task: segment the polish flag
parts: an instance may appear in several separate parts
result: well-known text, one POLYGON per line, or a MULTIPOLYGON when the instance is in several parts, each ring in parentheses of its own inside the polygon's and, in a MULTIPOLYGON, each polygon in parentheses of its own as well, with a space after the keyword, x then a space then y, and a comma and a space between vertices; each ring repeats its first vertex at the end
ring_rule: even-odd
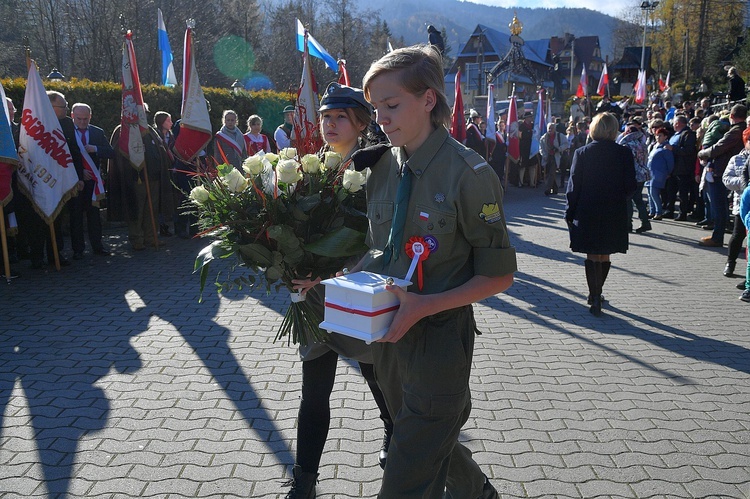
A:
POLYGON ((183 86, 181 116, 179 133, 175 141, 174 152, 182 161, 189 163, 203 150, 212 138, 212 129, 205 97, 197 74, 193 49, 193 36, 192 32, 193 26, 189 24, 186 30, 184 45, 183 74, 183 86))
POLYGON ((638 79, 636 83, 635 94, 635 101, 637 104, 641 104, 646 101, 647 93, 646 74, 645 70, 641 70, 639 73, 638 79))
POLYGON ((603 96, 606 94, 609 83, 609 79, 608 75, 607 66, 608 65, 604 64, 602 73, 599 82, 597 89, 597 95, 603 96))
POLYGON ((588 96, 588 91, 587 84, 588 84, 586 71, 585 64, 582 65, 582 71, 579 83, 576 94, 576 97, 583 98, 588 96))

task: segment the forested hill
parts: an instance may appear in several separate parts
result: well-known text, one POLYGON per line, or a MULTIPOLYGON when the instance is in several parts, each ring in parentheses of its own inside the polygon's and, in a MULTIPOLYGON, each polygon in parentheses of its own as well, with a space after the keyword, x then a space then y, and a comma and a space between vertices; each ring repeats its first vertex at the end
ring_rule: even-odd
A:
MULTIPOLYGON (((530 9, 526 8, 506 8, 489 6, 455 0, 383 0, 378 3, 377 11, 388 23, 395 36, 403 36, 407 43, 423 42, 427 40, 426 23, 433 24, 439 29, 445 27, 448 34, 447 44, 451 46, 453 56, 478 24, 483 24, 506 33, 515 11, 524 26, 522 37, 530 40, 561 36, 566 32, 579 36, 599 35, 603 58, 606 54, 613 58, 613 33, 618 22, 616 18, 599 12, 581 8, 530 9)), ((372 9, 372 0, 352 0, 362 10, 372 9)))

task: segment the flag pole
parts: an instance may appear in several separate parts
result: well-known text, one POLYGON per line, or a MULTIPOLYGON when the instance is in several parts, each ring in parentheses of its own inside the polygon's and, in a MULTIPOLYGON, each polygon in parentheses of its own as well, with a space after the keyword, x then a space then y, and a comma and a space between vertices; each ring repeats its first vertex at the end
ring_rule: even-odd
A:
POLYGON ((159 244, 158 235, 155 221, 153 204, 152 199, 149 180, 148 179, 148 170, 146 165, 143 169, 144 173, 144 178, 149 209, 149 213, 154 237, 154 247, 158 252, 159 244))
POLYGON ((504 190, 507 191, 508 185, 508 178, 509 172, 510 166, 509 168, 510 163, 510 159, 506 154, 506 158, 504 168, 504 190))
POLYGON ((54 221, 48 224, 50 230, 50 234, 51 242, 55 264, 55 269, 59 272, 61 269, 59 254, 56 239, 56 235, 54 225, 54 221))
POLYGON ((2 249, 3 263, 4 265, 6 282, 10 284, 11 280, 10 263, 9 258, 7 238, 5 223, 4 218, 5 220, 4 208, 1 202, 0 205, 0 241, 2 244, 2 249))

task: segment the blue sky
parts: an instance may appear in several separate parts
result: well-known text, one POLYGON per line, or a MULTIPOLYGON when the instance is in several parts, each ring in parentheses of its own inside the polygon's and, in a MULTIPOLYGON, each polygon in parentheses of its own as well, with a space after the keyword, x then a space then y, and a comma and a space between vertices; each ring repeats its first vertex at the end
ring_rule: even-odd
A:
POLYGON ((521 1, 517 0, 470 0, 477 3, 496 6, 511 8, 515 6, 529 8, 555 8, 560 7, 581 8, 587 8, 605 13, 616 17, 624 8, 633 8, 636 2, 633 0, 610 0, 606 1, 598 0, 525 0, 521 1))

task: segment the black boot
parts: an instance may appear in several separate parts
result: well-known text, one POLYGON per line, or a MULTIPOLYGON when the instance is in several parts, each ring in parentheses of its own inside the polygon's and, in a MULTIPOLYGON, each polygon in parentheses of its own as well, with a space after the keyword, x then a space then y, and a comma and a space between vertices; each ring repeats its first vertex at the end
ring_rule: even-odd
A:
POLYGON ((315 499, 316 497, 315 485, 319 475, 316 473, 303 472, 301 466, 295 465, 293 469, 293 478, 284 484, 286 486, 291 486, 291 490, 286 494, 285 499, 315 499))
POLYGON ((601 262, 602 268, 601 281, 599 287, 600 293, 600 297, 602 304, 606 301, 603 292, 603 286, 606 280, 611 267, 611 262, 607 261, 605 262, 601 262))
POLYGON ((380 450, 378 459, 381 469, 385 469, 390 444, 393 432, 393 425, 392 421, 388 420, 384 420, 384 434, 381 448, 380 450))
POLYGON ((584 262, 585 266, 585 270, 587 283, 589 291, 587 298, 587 304, 590 305, 592 304, 593 298, 592 290, 596 287, 596 285, 593 279, 594 277, 594 264, 593 260, 586 259, 584 262))
POLYGON ((597 262, 587 259, 585 262, 586 277, 589 290, 589 295, 590 311, 593 315, 598 316, 601 314, 601 284, 602 267, 601 262, 597 262))
POLYGON ((724 269, 723 274, 726 277, 731 277, 734 275, 734 271, 736 266, 736 261, 730 260, 728 260, 724 269))
POLYGON ((603 262, 595 261, 593 265, 593 271, 595 284, 595 288, 592 292, 592 303, 590 308, 590 312, 597 317, 601 315, 602 299, 602 287, 604 278, 603 277, 604 272, 603 269, 603 262))

